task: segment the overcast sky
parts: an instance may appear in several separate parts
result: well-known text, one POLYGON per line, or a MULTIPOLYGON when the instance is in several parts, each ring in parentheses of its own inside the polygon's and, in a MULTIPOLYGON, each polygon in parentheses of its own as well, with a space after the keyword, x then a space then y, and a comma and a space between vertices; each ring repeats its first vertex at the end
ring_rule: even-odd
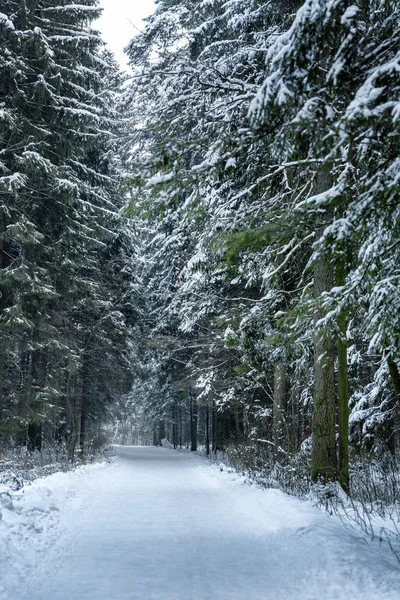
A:
POLYGON ((153 13, 155 8, 153 0, 100 0, 100 6, 104 9, 102 18, 93 25, 102 32, 103 38, 107 43, 122 67, 126 68, 126 57, 123 52, 123 49, 137 32, 136 28, 141 29, 143 26, 142 19, 153 13))

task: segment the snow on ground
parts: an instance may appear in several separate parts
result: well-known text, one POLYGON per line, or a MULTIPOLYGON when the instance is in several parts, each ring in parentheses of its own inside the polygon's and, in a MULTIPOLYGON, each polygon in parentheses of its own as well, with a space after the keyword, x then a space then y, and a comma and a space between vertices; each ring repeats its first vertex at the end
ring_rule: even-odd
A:
POLYGON ((0 527, 0 600, 322 600, 398 600, 400 596, 400 567, 387 546, 365 540, 361 533, 345 528, 339 520, 276 490, 265 490, 246 484, 243 478, 208 464, 197 457, 163 448, 116 447, 117 460, 110 464, 93 465, 68 473, 58 473, 42 479, 13 494, 12 504, 4 497, 0 527))

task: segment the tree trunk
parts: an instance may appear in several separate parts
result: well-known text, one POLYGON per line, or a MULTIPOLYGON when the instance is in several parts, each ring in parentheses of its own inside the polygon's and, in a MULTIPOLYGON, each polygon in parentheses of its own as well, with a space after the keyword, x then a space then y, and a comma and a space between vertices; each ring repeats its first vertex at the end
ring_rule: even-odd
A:
POLYGON ((27 443, 28 451, 31 452, 37 451, 40 452, 42 448, 42 424, 35 423, 31 423, 28 425, 27 438, 27 443))
MULTIPOLYGON (((35 349, 30 354, 29 367, 30 371, 28 396, 29 400, 29 409, 34 415, 28 426, 27 439, 28 449, 31 453, 36 450, 40 452, 42 447, 42 430, 41 415, 43 412, 43 402, 36 396, 44 389, 46 382, 47 361, 44 353, 39 349, 35 349)), ((37 339, 37 332, 32 339, 32 345, 34 346, 37 339)))
POLYGON ((176 422, 177 414, 176 402, 174 402, 172 409, 172 417, 173 421, 172 430, 173 444, 175 450, 177 446, 177 424, 176 422))
POLYGON ((240 425, 240 421, 239 408, 236 404, 233 409, 234 413, 235 430, 235 434, 236 440, 241 440, 242 438, 242 429, 240 425))
POLYGON ((162 421, 159 421, 158 432, 158 442, 160 442, 164 439, 166 438, 166 429, 164 420, 160 420, 162 421))
POLYGON ((156 446, 157 446, 158 441, 157 436, 157 429, 156 425, 154 425, 153 430, 153 445, 156 446))
POLYGON ((389 355, 388 362, 388 366, 391 379, 394 390, 395 398, 392 407, 392 412, 393 414, 390 420, 390 430, 389 434, 388 445, 390 451, 394 456, 396 449, 395 427, 396 421, 396 417, 398 413, 400 404, 400 375, 398 367, 396 363, 393 358, 389 355))
POLYGON ((390 358, 389 356, 388 362, 389 370, 394 390, 397 402, 400 403, 400 375, 399 370, 396 363, 391 356, 390 358))
POLYGON ((274 390, 273 413, 273 423, 274 449, 275 459, 278 460, 281 458, 279 448, 287 446, 285 439, 288 435, 286 419, 287 388, 286 371, 286 365, 282 362, 280 362, 275 365, 274 378, 274 390))
POLYGON ((209 415, 210 409, 209 404, 207 404, 206 407, 206 424, 205 422, 206 430, 205 442, 206 448, 206 455, 209 456, 210 452, 210 434, 209 430, 210 424, 210 413, 209 415))
POLYGON ((79 429, 80 413, 78 410, 78 387, 75 374, 68 372, 65 385, 65 413, 66 423, 62 430, 65 438, 67 448, 68 460, 72 463, 75 457, 75 452, 79 434, 79 429))
MULTIPOLYGON (((314 314, 314 325, 315 329, 314 340, 314 402, 312 455, 311 476, 314 481, 320 479, 324 481, 337 479, 338 472, 335 435, 336 415, 335 381, 334 366, 334 344, 331 335, 318 326, 318 322, 326 316, 323 308, 318 305, 323 293, 331 290, 334 284, 333 266, 326 256, 321 256, 317 261, 314 267, 314 293, 317 303, 317 307, 314 314)), ((322 193, 331 187, 331 177, 326 168, 317 175, 314 187, 314 194, 322 193)), ((320 227, 320 235, 323 235, 324 228, 320 227)))
POLYGON ((182 404, 180 404, 179 407, 179 447, 182 448, 182 404))
MULTIPOLYGON (((315 349, 314 374, 315 379, 314 388, 313 444, 312 449, 312 479, 316 480, 321 477, 324 481, 337 478, 337 465, 335 435, 336 410, 335 403, 334 350, 334 345, 330 336, 320 330, 315 332, 315 340, 314 345, 315 349)), ((325 276, 329 273, 320 264, 315 273, 316 281, 326 289, 325 285, 331 280, 325 276)), ((315 324, 323 315, 319 309, 315 317, 315 324)))
POLYGON ((213 402, 211 408, 211 443, 212 453, 216 453, 216 411, 215 402, 213 402))
MULTIPOLYGON (((349 401, 348 378, 347 343, 347 321, 345 312, 342 310, 338 318, 338 340, 337 344, 338 364, 338 415, 339 425, 338 458, 339 481, 344 491, 349 494, 349 444, 348 440, 349 430, 349 401)), ((345 275, 344 267, 341 265, 337 268, 336 275, 336 283, 340 286, 344 285, 345 275)))
MULTIPOLYGON (((4 377, 6 358, 6 341, 0 330, 0 410, 0 428, 3 420, 4 390, 4 377)), ((7 224, 4 212, 0 217, 0 274, 10 263, 10 259, 8 251, 8 245, 4 239, 7 224)), ((7 301, 5 288, 3 286, 0 290, 0 317, 1 317, 7 305, 7 301)), ((1 428, 0 430, 0 438, 1 436, 1 428)))
POLYGON ((191 436, 191 451, 197 451, 197 404, 195 400, 191 394, 190 399, 190 422, 191 428, 190 426, 191 436))
POLYGON ((3 435, 2 426, 3 419, 4 397, 4 383, 5 361, 5 351, 3 345, 0 340, 0 441, 3 435))
POLYGON ((79 442, 81 453, 81 458, 83 461, 83 454, 85 443, 87 424, 88 398, 89 383, 88 379, 89 375, 89 368, 87 352, 84 350, 82 361, 82 391, 81 402, 80 423, 80 427, 79 442))

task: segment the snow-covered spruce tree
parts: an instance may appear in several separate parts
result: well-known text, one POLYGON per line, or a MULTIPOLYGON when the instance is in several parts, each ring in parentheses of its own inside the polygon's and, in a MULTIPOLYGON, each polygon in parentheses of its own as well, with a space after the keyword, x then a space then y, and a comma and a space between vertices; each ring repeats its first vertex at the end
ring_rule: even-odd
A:
MULTIPOLYGON (((135 104, 138 127, 137 145, 143 148, 144 163, 139 164, 140 174, 147 184, 145 207, 160 220, 157 239, 162 257, 175 246, 174 261, 179 264, 171 280, 173 284, 165 312, 176 315, 179 330, 193 336, 206 331, 204 345, 213 346, 212 340, 223 347, 223 332, 229 323, 240 324, 240 316, 249 312, 248 308, 261 294, 261 275, 266 266, 266 256, 241 256, 249 246, 259 249, 263 247, 261 226, 265 209, 257 197, 262 185, 267 148, 260 145, 258 154, 250 143, 244 143, 249 132, 246 121, 248 106, 263 78, 265 53, 278 27, 289 20, 296 3, 231 2, 201 3, 192 11, 188 3, 160 3, 145 32, 132 41, 129 51, 135 71, 135 83, 131 90, 135 104), (233 259, 242 261, 240 265, 232 265, 233 259)), ((233 396, 241 403, 239 389, 243 392, 243 375, 231 371, 230 378, 239 380, 226 388, 220 399, 226 398, 225 409, 231 405, 233 396)), ((254 397, 254 364, 249 366, 250 378, 247 385, 250 396, 254 397)), ((231 351, 231 369, 241 359, 231 351)), ((259 363, 260 373, 267 366, 262 359, 259 363)), ((214 367, 222 360, 214 360, 214 367)))
MULTIPOLYGON (((311 1, 306 3, 299 11, 291 28, 279 38, 269 52, 269 73, 252 106, 252 121, 262 129, 262 135, 268 134, 275 147, 276 158, 291 175, 294 203, 281 202, 280 211, 282 216, 286 215, 292 230, 296 230, 296 218, 301 225, 300 238, 315 232, 316 242, 309 263, 313 270, 314 301, 307 299, 314 313, 315 338, 314 383, 314 407, 312 473, 313 478, 336 479, 338 471, 335 436, 336 411, 333 332, 328 329, 326 320, 327 310, 323 305, 323 299, 334 287, 335 263, 344 253, 333 254, 330 241, 324 245, 327 226, 341 216, 346 200, 334 190, 336 161, 343 159, 332 139, 333 122, 351 90, 350 79, 356 80, 358 75, 354 71, 354 38, 358 43, 360 35, 352 19, 355 15, 350 12, 343 18, 346 7, 338 2, 319 3, 311 1), (293 215, 293 206, 304 207, 303 218, 299 211, 293 215), (306 176, 311 182, 304 181, 306 176)), ((348 488, 347 443, 347 365, 346 352, 341 352, 340 372, 341 376, 340 433, 341 462, 339 470, 344 487, 348 488)), ((343 344, 342 336, 346 334, 345 327, 339 337, 339 344, 343 344)))
MULTIPOLYGON (((395 139, 396 108, 394 80, 398 14, 391 2, 342 3, 344 2, 306 2, 287 31, 299 3, 275 3, 247 2, 200 3, 195 10, 188 2, 160 3, 144 34, 133 41, 130 50, 137 84, 130 89, 137 107, 138 136, 134 138, 144 160, 138 160, 139 179, 146 188, 142 205, 158 223, 154 246, 159 258, 170 256, 168 293, 159 295, 159 315, 187 336, 206 332, 205 347, 226 329, 236 371, 222 406, 244 389, 254 398, 254 378, 267 389, 276 386, 270 397, 277 439, 283 439, 289 418, 279 409, 289 396, 293 408, 307 396, 310 383, 315 380, 314 476, 338 477, 347 488, 347 426, 348 394, 347 337, 353 337, 352 356, 373 339, 372 348, 386 339, 381 362, 368 398, 352 375, 353 399, 358 399, 355 415, 371 425, 374 413, 392 417, 395 406, 387 389, 389 374, 398 388, 394 311, 397 289, 390 278, 391 304, 385 304, 379 268, 367 268, 368 260, 377 265, 377 256, 367 251, 387 238, 389 247, 396 253, 396 227, 390 216, 396 209, 385 203, 386 185, 375 179, 386 163, 377 150, 367 163, 362 153, 373 137, 395 139), (339 454, 336 458, 334 362, 338 363, 340 418, 339 454), (380 209, 381 226, 376 228, 377 212, 362 211, 371 193, 380 209), (385 82, 387 104, 376 101, 373 81, 385 82), (251 108, 252 131, 244 118, 266 70, 268 76, 251 108), (314 368, 310 368, 309 356, 315 322, 316 326, 314 368), (370 79, 371 56, 378 69, 370 79), (374 411, 370 403, 380 399, 381 407, 374 411), (367 87, 374 92, 365 100, 367 87)), ((200 395, 207 394, 215 375, 199 378, 200 395)), ((364 372, 372 369, 363 355, 364 372)), ((299 442, 308 430, 302 424, 299 442)), ((384 148, 395 157, 391 144, 384 148)), ((298 440, 298 426, 291 436, 298 440)), ((153 289, 161 289, 155 277, 153 289)), ((395 263, 387 262, 396 274, 395 263)))
POLYGON ((354 425, 362 424, 364 432, 370 437, 383 439, 393 454, 398 444, 398 415, 400 398, 399 371, 400 326, 398 306, 400 297, 399 276, 399 188, 398 173, 399 165, 398 136, 400 79, 398 73, 400 57, 397 40, 400 34, 400 10, 397 2, 385 0, 360 4, 358 18, 367 25, 363 46, 362 79, 340 122, 344 143, 348 145, 358 180, 356 190, 348 209, 348 227, 357 252, 357 265, 349 274, 343 290, 343 297, 354 297, 354 302, 361 306, 362 334, 370 354, 381 357, 374 364, 374 376, 364 390, 357 390, 357 402, 354 407, 351 420, 354 425))
MULTIPOLYGON (((49 300, 54 296, 47 273, 31 261, 43 239, 43 235, 30 217, 29 211, 36 194, 40 196, 40 187, 36 188, 35 178, 27 181, 31 170, 28 166, 29 158, 40 157, 35 150, 41 139, 35 144, 33 133, 34 126, 28 119, 32 109, 31 105, 24 113, 25 96, 20 86, 28 79, 30 71, 29 57, 21 52, 23 40, 16 17, 19 8, 18 3, 6 3, 7 15, 3 15, 1 23, 3 58, 2 71, 3 95, 1 143, 2 167, 1 193, 2 197, 2 270, 1 274, 2 292, 2 319, 1 323, 2 337, 2 379, 1 394, 8 398, 4 409, 8 411, 8 422, 12 424, 14 420, 12 410, 23 404, 26 409, 30 404, 28 371, 36 379, 39 375, 35 365, 31 370, 25 349, 33 329, 33 323, 27 313, 25 302, 27 298, 49 300)), ((20 10, 20 19, 24 18, 20 10)))
MULTIPOLYGON (((397 233, 390 220, 393 209, 380 199, 392 194, 389 176, 385 182, 380 177, 382 165, 391 164, 393 159, 385 156, 385 150, 374 152, 374 161, 362 160, 364 148, 376 137, 393 137, 390 128, 396 119, 393 78, 389 75, 382 89, 391 100, 375 111, 375 121, 371 120, 372 112, 356 110, 362 103, 375 105, 376 97, 363 93, 370 81, 371 57, 373 73, 391 73, 397 59, 393 41, 398 30, 398 13, 390 2, 362 2, 351 5, 337 1, 323 2, 308 0, 299 11, 291 29, 277 40, 269 53, 269 74, 253 104, 252 119, 260 135, 268 135, 276 147, 280 163, 291 169, 303 168, 311 183, 295 187, 291 205, 281 209, 293 222, 299 222, 305 235, 314 229, 316 238, 309 264, 314 270, 315 299, 309 302, 316 318, 313 454, 313 477, 336 478, 334 361, 332 340, 336 339, 338 348, 339 402, 339 480, 348 488, 347 445, 347 415, 348 407, 346 341, 348 319, 355 316, 361 287, 355 281, 366 250, 378 245, 386 247, 388 238, 395 242, 397 233), (367 199, 373 198, 374 212, 385 224, 385 236, 365 209, 367 199), (364 128, 355 125, 362 111, 364 120, 364 128), (377 176, 381 182, 380 187, 375 184, 377 176)), ((383 323, 371 308, 371 288, 364 288, 361 306, 368 307, 362 318, 365 332, 367 323, 383 328, 383 323)), ((384 314, 394 313, 387 303, 384 314)), ((391 356, 391 350, 383 348, 383 354, 391 356)), ((398 331, 398 325, 392 322, 392 331, 398 331)), ((379 274, 376 285, 382 289, 379 274)))
MULTIPOLYGON (((279 446, 292 448, 297 433, 290 431, 283 407, 288 396, 285 385, 279 385, 288 375, 282 375, 290 342, 281 345, 285 337, 274 315, 287 309, 287 295, 293 285, 295 269, 286 267, 286 277, 270 277, 267 284, 264 275, 275 270, 271 247, 277 227, 273 209, 276 193, 268 196, 268 177, 265 181, 265 165, 268 160, 274 161, 268 146, 263 140, 255 141, 248 128, 247 110, 265 70, 264 59, 268 48, 275 36, 290 20, 296 3, 277 3, 273 5, 259 4, 242 7, 243 14, 229 14, 230 32, 233 39, 236 31, 238 46, 233 53, 227 44, 219 59, 222 73, 237 72, 235 89, 224 85, 212 107, 212 115, 220 128, 211 147, 216 162, 213 172, 205 170, 208 185, 204 185, 205 196, 209 198, 207 224, 197 246, 197 254, 193 261, 197 271, 203 272, 203 286, 216 289, 218 294, 219 326, 228 327, 226 338, 237 353, 233 362, 238 359, 242 364, 235 367, 236 381, 226 396, 242 397, 244 416, 247 431, 253 430, 259 438, 271 434, 271 408, 274 408, 274 423, 280 439, 279 446), (231 335, 232 327, 239 335, 231 335), (221 304, 221 295, 225 300, 225 305, 221 304)), ((212 68, 212 43, 203 51, 208 68, 212 68)), ((196 283, 188 268, 188 289, 196 283)))
MULTIPOLYGON (((0 209, 0 267, 2 276, 12 260, 10 244, 5 235, 10 218, 15 218, 14 212, 15 208, 14 203, 9 201, 10 196, 14 198, 19 185, 23 179, 7 168, 4 155, 4 149, 17 134, 17 121, 16 112, 11 100, 14 90, 14 83, 13 74, 21 68, 21 62, 18 57, 14 43, 14 23, 1 11, 0 16, 0 68, 2 74, 0 88, 1 101, 0 106, 0 138, 1 142, 0 175, 0 196, 1 200, 0 209)), ((2 337, 3 342, 0 346, 0 424, 3 420, 3 413, 4 399, 7 382, 5 369, 9 362, 9 345, 5 339, 4 331, 2 337)), ((1 283, 0 310, 2 315, 8 304, 7 294, 3 276, 1 283)))
MULTIPOLYGON (((5 431, 23 436, 28 429, 31 447, 40 447, 42 422, 47 424, 47 434, 54 437, 63 421, 67 435, 76 442, 82 413, 86 331, 83 312, 76 318, 80 303, 90 304, 92 313, 104 314, 103 301, 110 293, 99 294, 100 264, 106 269, 110 244, 118 233, 118 182, 110 155, 110 138, 114 123, 114 91, 110 89, 116 67, 102 51, 102 41, 89 23, 100 14, 96 2, 89 0, 78 5, 39 1, 4 3, 8 20, 2 19, 2 35, 7 35, 7 52, 15 58, 6 62, 5 128, 1 142, 3 173, 10 181, 2 178, 2 199, 5 206, 2 243, 8 245, 1 274, 3 303, 1 319, 2 337, 8 358, 7 381, 3 386, 7 398, 2 425, 5 431)), ((121 319, 117 328, 123 327, 121 319)))

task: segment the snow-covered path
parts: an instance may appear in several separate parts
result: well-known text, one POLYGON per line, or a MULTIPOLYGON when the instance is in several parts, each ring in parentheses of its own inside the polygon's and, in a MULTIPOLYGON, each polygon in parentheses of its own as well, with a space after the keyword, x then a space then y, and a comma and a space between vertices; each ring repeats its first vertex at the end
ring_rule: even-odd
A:
POLYGON ((5 600, 334 600, 398 600, 400 596, 400 571, 395 559, 386 548, 363 540, 360 533, 348 531, 334 518, 330 518, 320 511, 274 490, 264 490, 244 484, 241 478, 232 473, 220 471, 196 457, 162 448, 117 447, 118 460, 114 464, 79 470, 68 474, 58 474, 34 483, 6 517, 3 510, 3 526, 12 527, 14 518, 15 539, 9 545, 4 563, 0 560, 0 597, 5 600), (37 524, 19 533, 22 526, 19 520, 30 514, 37 524), (37 514, 39 499, 42 503, 43 517, 37 514), (48 498, 47 505, 43 506, 43 498, 48 498), (9 570, 1 572, 6 564, 9 570))

